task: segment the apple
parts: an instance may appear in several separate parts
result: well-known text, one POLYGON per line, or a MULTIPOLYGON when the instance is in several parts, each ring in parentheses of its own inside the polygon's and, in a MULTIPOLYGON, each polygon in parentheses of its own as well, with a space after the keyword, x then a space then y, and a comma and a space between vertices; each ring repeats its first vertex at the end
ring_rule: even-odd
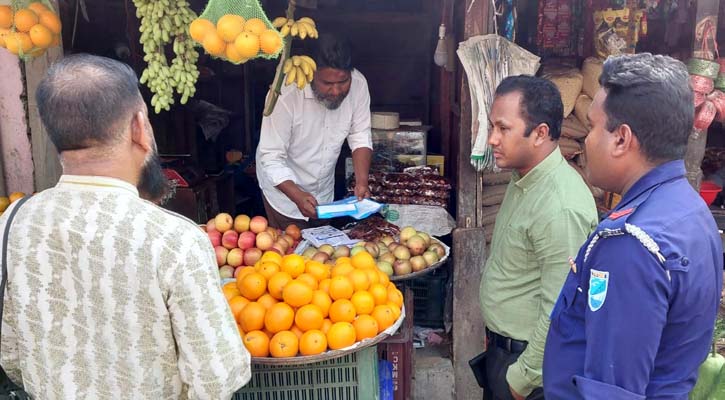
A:
POLYGON ((422 270, 428 267, 428 265, 425 259, 421 256, 415 256, 410 259, 411 268, 412 267, 412 272, 417 272, 422 270))
POLYGON ((224 233, 228 231, 232 228, 234 221, 230 214, 226 213, 220 213, 215 217, 214 221, 215 227, 219 232, 224 233))
POLYGON ((364 247, 367 252, 373 256, 373 258, 377 258, 379 254, 379 249, 377 245, 375 243, 369 242, 370 243, 366 243, 364 247))
POLYGON ((426 248, 430 246, 432 241, 431 237, 427 233, 421 232, 416 233, 424 240, 426 248))
POLYGON ((417 232, 413 227, 408 226, 403 228, 400 232, 400 243, 402 244, 406 244, 407 240, 418 233, 417 232))
POLYGON ((221 246, 222 237, 221 233, 215 230, 207 232, 207 234, 213 247, 221 246))
POLYGON ((379 261, 377 264, 377 268, 389 276, 392 276, 394 273, 394 269, 391 263, 383 261, 379 261))
POLYGON ((256 236, 253 232, 249 231, 244 231, 239 236, 238 243, 238 247, 243 250, 249 249, 255 246, 256 242, 256 236))
POLYGON ((417 256, 421 255, 425 252, 426 248, 425 242, 423 238, 418 235, 413 235, 415 236, 410 237, 406 243, 406 245, 409 249, 412 256, 417 256))
POLYGON ((307 259, 311 259, 318 251, 318 249, 313 246, 311 246, 304 250, 304 251, 302 254, 303 257, 307 259))
POLYGON ((285 255, 286 253, 286 246, 284 249, 280 244, 279 242, 275 242, 270 249, 270 251, 275 251, 281 255, 285 255))
POLYGON ((367 250, 362 246, 354 246, 350 251, 350 256, 354 256, 359 253, 367 250))
POLYGON ((249 230, 250 224, 250 217, 244 214, 239 214, 234 220, 233 229, 239 233, 241 233, 249 230))
POLYGON ((263 254, 262 250, 254 247, 247 249, 244 253, 243 260, 243 264, 247 266, 252 266, 257 263, 263 254))
POLYGON ((250 225, 249 229, 256 234, 263 232, 267 229, 268 225, 268 223, 267 219, 261 216, 256 216, 250 219, 250 225))
POLYGON ((335 248, 335 252, 333 254, 333 258, 338 259, 336 258, 345 257, 349 257, 350 255, 350 248, 344 245, 340 245, 335 248))
POLYGON ((217 230, 215 226, 215 219, 213 218, 206 223, 206 228, 207 232, 214 231, 216 231, 217 230))
POLYGON ((230 250, 237 247, 238 243, 238 234, 236 231, 232 230, 228 230, 223 234, 222 239, 222 246, 223 246, 230 250))
POLYGON ((226 264, 227 257, 229 252, 229 250, 224 247, 220 246, 216 246, 215 249, 216 258, 218 266, 220 267, 226 264))
POLYGON ((324 252, 320 251, 319 250, 312 258, 312 260, 317 261, 321 263, 325 263, 326 262, 330 259, 330 255, 324 252))
POLYGON ((424 253, 422 257, 424 258, 428 266, 430 266, 438 262, 439 258, 438 253, 432 250, 429 250, 424 253))
POLYGON ((443 258, 445 256, 446 252, 444 247, 439 243, 434 243, 427 249, 430 251, 434 251, 438 254, 439 258, 443 258))
POLYGON ((384 254, 379 257, 379 261, 388 263, 392 265, 396 260, 396 258, 394 254, 389 252, 389 253, 384 254))
POLYGON ((299 240, 301 237, 301 232, 299 228, 295 224, 291 224, 285 229, 285 233, 290 236, 295 240, 299 240))
POLYGON ((394 240, 391 236, 387 235, 384 235, 380 240, 380 242, 384 243, 387 247, 388 246, 395 241, 394 240))
POLYGON ((408 248, 404 246, 400 245, 393 250, 393 255, 399 260, 408 260, 411 258, 411 254, 408 248))
POLYGON ((233 248, 235 249, 230 250, 227 256, 227 264, 233 267, 237 267, 242 265, 243 263, 243 255, 244 251, 242 249, 238 248, 233 248))
POLYGON ((271 249, 274 243, 274 239, 269 232, 264 231, 257 234, 256 239, 256 247, 263 251, 271 249))
POLYGON ((223 265, 219 270, 219 274, 221 279, 226 279, 233 278, 234 276, 234 271, 235 271, 234 267, 227 265, 223 265))
POLYGON ((319 251, 327 254, 328 256, 329 257, 333 255, 335 251, 334 247, 328 244, 322 244, 324 245, 320 246, 319 251))
POLYGON ((404 275, 408 274, 412 272, 412 266, 409 260, 397 260, 393 265, 393 267, 395 275, 404 275))

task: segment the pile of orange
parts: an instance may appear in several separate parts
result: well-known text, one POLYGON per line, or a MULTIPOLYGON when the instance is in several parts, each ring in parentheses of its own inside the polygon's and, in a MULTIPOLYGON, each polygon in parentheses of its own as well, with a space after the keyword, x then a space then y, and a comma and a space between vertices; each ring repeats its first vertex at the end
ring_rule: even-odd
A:
POLYGON ((43 54, 47 48, 54 47, 60 45, 61 21, 57 14, 40 2, 31 2, 28 7, 14 11, 10 5, 0 5, 0 46, 17 55, 37 57, 43 54))
POLYGON ((277 54, 282 46, 282 38, 278 31, 272 28, 268 28, 265 22, 257 18, 246 20, 241 16, 233 14, 227 14, 218 19, 216 24, 206 19, 198 18, 189 25, 189 33, 193 40, 199 43, 209 55, 225 59, 236 64, 245 62, 262 54, 271 55, 277 54))
POLYGON ((361 340, 374 337, 395 323, 400 316, 404 297, 384 272, 379 271, 372 256, 363 251, 350 258, 344 257, 337 259, 335 265, 328 265, 293 254, 282 256, 274 252, 266 252, 255 266, 246 267, 238 274, 235 282, 229 282, 223 286, 223 292, 236 319, 244 344, 253 357, 288 357, 317 355, 326 351, 346 348, 361 340))

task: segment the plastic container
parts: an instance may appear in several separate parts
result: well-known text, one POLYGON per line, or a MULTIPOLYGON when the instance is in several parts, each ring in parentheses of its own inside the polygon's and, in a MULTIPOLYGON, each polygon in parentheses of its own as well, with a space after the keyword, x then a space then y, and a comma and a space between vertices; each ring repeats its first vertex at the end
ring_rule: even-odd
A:
POLYGON ((718 193, 722 192, 722 187, 719 186, 712 182, 708 181, 702 181, 700 189, 700 194, 701 196, 708 206, 710 206, 716 198, 718 193))
POLYGON ((415 325, 433 328, 444 328, 444 310, 446 294, 446 286, 449 274, 447 268, 440 268, 427 275, 417 278, 394 282, 401 289, 408 288, 412 291, 414 302, 413 312, 415 325))
POLYGON ((362 400, 378 400, 380 395, 379 385, 377 347, 371 346, 354 353, 337 358, 317 363, 291 366, 279 366, 252 364, 252 377, 249 383, 234 395, 233 400, 320 400, 339 399, 362 400))

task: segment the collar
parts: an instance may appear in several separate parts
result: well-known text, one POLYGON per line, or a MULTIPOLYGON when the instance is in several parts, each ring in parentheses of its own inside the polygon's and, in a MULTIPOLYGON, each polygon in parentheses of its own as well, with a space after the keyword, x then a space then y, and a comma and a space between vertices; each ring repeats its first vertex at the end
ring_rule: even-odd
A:
POLYGON ((564 161, 564 159, 558 146, 548 156, 525 175, 521 178, 517 170, 512 172, 514 184, 518 187, 525 191, 536 185, 536 183, 546 176, 564 161))
POLYGON ((684 177, 686 172, 684 161, 680 159, 664 163, 654 168, 642 177, 625 193, 616 209, 620 209, 628 204, 645 192, 656 186, 668 181, 684 177))
POLYGON ((306 85, 303 90, 304 98, 307 99, 316 99, 313 91, 311 85, 313 84, 311 83, 307 85, 306 85))
POLYGON ((118 179, 109 177, 95 176, 67 175, 62 175, 56 187, 63 187, 80 186, 102 188, 119 189, 127 191, 137 197, 139 196, 137 188, 128 182, 118 179))

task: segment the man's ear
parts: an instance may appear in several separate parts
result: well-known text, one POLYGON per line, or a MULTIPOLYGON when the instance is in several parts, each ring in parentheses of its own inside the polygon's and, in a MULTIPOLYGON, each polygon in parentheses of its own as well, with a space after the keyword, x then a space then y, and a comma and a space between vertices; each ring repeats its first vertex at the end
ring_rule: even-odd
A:
POLYGON ((621 157, 632 151, 639 151, 639 143, 630 126, 626 124, 622 124, 615 129, 612 133, 611 139, 612 141, 612 157, 621 157))
POLYGON ((152 151, 152 147, 151 134, 147 128, 146 117, 142 111, 137 111, 133 116, 131 123, 131 136, 133 144, 139 146, 146 152, 152 151))
POLYGON ((538 146, 549 141, 550 141, 549 132, 549 127, 546 123, 542 123, 535 127, 533 131, 533 135, 535 135, 534 146, 538 146))

